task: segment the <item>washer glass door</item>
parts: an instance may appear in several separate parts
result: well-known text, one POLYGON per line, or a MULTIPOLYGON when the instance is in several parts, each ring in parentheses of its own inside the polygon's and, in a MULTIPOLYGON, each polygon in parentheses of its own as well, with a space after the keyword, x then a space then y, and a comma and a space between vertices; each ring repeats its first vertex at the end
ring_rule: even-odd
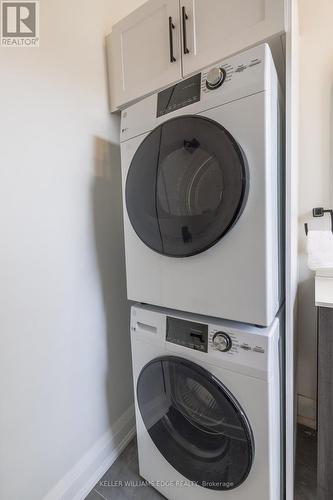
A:
POLYGON ((251 467, 254 455, 254 444, 252 432, 247 418, 239 404, 225 386, 206 370, 190 361, 175 357, 169 356, 154 360, 144 367, 139 377, 137 387, 137 398, 142 419, 151 438, 162 455, 175 469, 187 479, 207 488, 215 490, 231 490, 243 483, 248 475, 251 467))
POLYGON ((241 213, 245 203, 248 186, 248 176, 245 157, 240 147, 228 131, 218 123, 202 116, 182 116, 165 122, 150 133, 141 144, 133 157, 126 180, 126 205, 130 221, 139 238, 149 247, 162 254, 175 257, 182 257, 194 255, 204 251, 221 239, 234 225, 241 213))

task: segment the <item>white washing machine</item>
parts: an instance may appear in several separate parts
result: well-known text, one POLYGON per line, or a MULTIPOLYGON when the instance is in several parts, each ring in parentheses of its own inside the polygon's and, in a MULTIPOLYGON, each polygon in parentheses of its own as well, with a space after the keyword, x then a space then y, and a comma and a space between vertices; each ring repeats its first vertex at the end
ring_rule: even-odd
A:
POLYGON ((279 279, 281 255, 279 251, 279 144, 280 140, 278 82, 269 46, 262 45, 215 65, 172 87, 144 99, 122 112, 121 127, 121 147, 128 298, 134 301, 260 325, 269 325, 273 320, 281 302, 279 279))
POLYGON ((280 438, 279 319, 275 319, 270 328, 262 328, 140 305, 132 307, 131 320, 131 334, 137 432, 140 474, 169 500, 280 500, 280 438))

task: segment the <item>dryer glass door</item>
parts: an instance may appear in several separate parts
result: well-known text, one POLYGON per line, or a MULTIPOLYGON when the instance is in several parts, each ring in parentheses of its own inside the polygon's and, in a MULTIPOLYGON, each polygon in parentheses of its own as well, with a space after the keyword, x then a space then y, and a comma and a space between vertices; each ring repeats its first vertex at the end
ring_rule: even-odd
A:
POLYGON ((228 232, 238 219, 245 204, 248 185, 248 176, 245 157, 240 147, 228 131, 216 122, 201 116, 184 116, 169 120, 158 127, 147 136, 138 149, 132 160, 127 177, 126 186, 126 205, 130 221, 139 238, 149 247, 162 254, 175 257, 182 257, 194 255, 204 251, 212 246, 228 232))
POLYGON ((137 399, 142 418, 149 435, 164 458, 184 477, 204 487, 215 490, 231 490, 243 483, 248 475, 251 467, 254 455, 254 443, 251 429, 246 416, 240 405, 224 385, 206 370, 190 361, 175 357, 163 357, 152 361, 143 369, 139 377, 137 387, 137 399))

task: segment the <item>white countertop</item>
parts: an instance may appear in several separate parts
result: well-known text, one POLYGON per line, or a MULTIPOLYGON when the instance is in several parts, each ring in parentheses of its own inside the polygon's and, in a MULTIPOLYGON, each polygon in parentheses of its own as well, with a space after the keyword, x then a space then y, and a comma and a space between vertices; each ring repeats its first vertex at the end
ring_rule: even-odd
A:
POLYGON ((315 305, 320 307, 324 307, 333 308, 333 269, 324 269, 316 272, 315 281, 315 305))

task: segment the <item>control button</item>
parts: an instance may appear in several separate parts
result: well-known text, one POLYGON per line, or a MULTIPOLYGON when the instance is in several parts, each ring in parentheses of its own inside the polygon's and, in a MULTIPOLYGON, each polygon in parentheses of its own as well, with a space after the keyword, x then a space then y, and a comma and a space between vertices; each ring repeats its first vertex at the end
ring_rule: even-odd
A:
POLYGON ((255 59, 254 61, 253 59, 249 65, 249 67, 250 67, 260 64, 262 61, 258 59, 255 59))
POLYGON ((206 81, 206 85, 208 89, 213 90, 221 86, 225 80, 226 74, 225 70, 223 68, 215 67, 210 70, 207 75, 206 81))
POLYGON ((232 342, 231 339, 228 334, 227 334, 223 332, 218 332, 214 335, 213 340, 213 344, 216 349, 222 352, 226 352, 230 350, 232 346, 232 342))
POLYGON ((257 346, 253 348, 253 351, 259 353, 263 353, 265 352, 264 348, 257 346))
POLYGON ((243 344, 239 347, 244 350, 249 351, 251 350, 251 346, 250 346, 247 344, 243 344))
POLYGON ((235 70, 236 73, 238 73, 242 72, 247 69, 248 66, 243 64, 239 65, 235 70))

